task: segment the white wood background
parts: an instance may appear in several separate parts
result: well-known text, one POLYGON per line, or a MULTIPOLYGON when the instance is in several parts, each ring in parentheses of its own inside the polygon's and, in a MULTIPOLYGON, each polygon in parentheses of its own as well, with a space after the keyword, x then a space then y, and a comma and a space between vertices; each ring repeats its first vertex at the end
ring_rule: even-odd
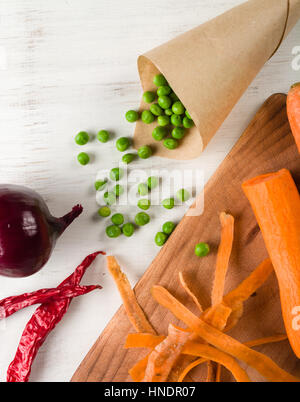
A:
MULTIPOLYGON (((184 207, 178 207, 168 214, 160 207, 152 209, 152 223, 130 239, 108 240, 104 234, 104 224, 95 219, 96 203, 92 186, 98 168, 110 168, 120 160, 120 153, 114 149, 114 141, 103 145, 95 141, 86 147, 93 155, 93 163, 85 167, 79 166, 75 158, 79 147, 75 145, 73 138, 78 131, 85 130, 94 133, 103 128, 111 130, 117 135, 132 135, 133 127, 123 119, 124 111, 138 106, 141 92, 136 65, 138 55, 242 2, 241 0, 183 0, 176 2, 172 0, 51 0, 0 0, 0 181, 30 186, 42 194, 54 215, 60 216, 79 201, 85 206, 84 213, 60 239, 50 261, 42 271, 26 279, 0 278, 0 298, 40 288, 55 286, 63 280, 88 253, 101 249, 116 255, 128 273, 133 284, 138 280, 158 251, 152 237, 166 219, 180 219, 184 212, 184 207)), ((120 300, 110 278, 105 272, 104 258, 99 258, 85 278, 84 284, 99 283, 104 286, 102 290, 74 300, 68 313, 40 350, 33 367, 31 381, 68 381, 82 359, 119 306, 120 300)), ((263 100, 274 92, 286 92, 291 84, 299 80, 299 66, 292 53, 300 43, 300 23, 273 58, 268 62, 200 158, 194 161, 181 163, 154 158, 137 165, 146 169, 165 167, 196 168, 203 169, 206 182, 238 138, 263 100)), ((0 381, 5 380, 6 370, 14 355, 23 329, 35 308, 31 307, 0 323, 0 381)))

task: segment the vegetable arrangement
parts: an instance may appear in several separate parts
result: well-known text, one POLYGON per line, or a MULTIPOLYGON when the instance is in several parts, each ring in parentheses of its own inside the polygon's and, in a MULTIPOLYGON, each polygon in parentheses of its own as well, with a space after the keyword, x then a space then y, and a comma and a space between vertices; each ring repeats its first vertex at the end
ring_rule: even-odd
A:
POLYGON ((55 246, 57 240, 65 230, 81 213, 83 209, 81 205, 77 205, 68 213, 59 219, 52 216, 45 202, 39 194, 30 189, 21 186, 11 185, 0 185, 0 234, 1 242, 0 265, 0 275, 12 277, 25 277, 33 274, 40 270, 47 262, 55 246))
POLYGON ((105 255, 105 252, 98 252, 88 255, 68 278, 66 278, 56 289, 45 289, 17 296, 7 298, 0 301, 0 307, 4 314, 0 318, 4 318, 9 316, 21 309, 36 304, 41 304, 34 313, 24 329, 16 354, 7 371, 7 382, 26 382, 29 380, 32 364, 37 353, 49 334, 61 320, 68 309, 73 298, 101 288, 99 285, 93 286, 79 286, 81 280, 87 269, 99 254, 105 255))
MULTIPOLYGON (((220 215, 221 229, 221 240, 217 255, 215 277, 212 293, 212 306, 203 312, 201 302, 193 292, 183 272, 179 273, 179 282, 197 306, 199 311, 199 316, 195 315, 165 289, 160 286, 153 286, 152 295, 157 302, 169 310, 180 320, 186 324, 187 328, 176 327, 170 323, 167 335, 158 335, 143 328, 152 324, 148 322, 140 326, 134 321, 134 313, 128 309, 128 305, 133 306, 132 299, 129 304, 123 291, 122 296, 125 309, 138 333, 128 335, 124 347, 129 348, 145 348, 149 350, 147 356, 135 364, 129 372, 134 381, 155 382, 174 381, 181 382, 192 369, 200 364, 207 363, 208 367, 208 380, 221 381, 221 366, 229 370, 238 382, 250 382, 249 377, 237 360, 241 361, 255 369, 269 381, 278 382, 299 382, 300 380, 283 370, 269 358, 253 349, 257 346, 269 343, 280 342, 288 338, 285 334, 274 335, 261 339, 257 339, 244 344, 225 334, 232 328, 237 325, 243 313, 243 304, 266 282, 273 271, 273 267, 270 259, 263 261, 238 287, 227 294, 223 295, 224 285, 233 243, 234 220, 231 215, 223 213, 220 215), (216 379, 211 377, 211 362, 218 363, 216 379)), ((108 262, 109 271, 112 264, 118 266, 115 258, 109 257, 108 262)), ((115 277, 116 284, 120 287, 119 279, 115 277)), ((138 304, 136 300, 134 310, 138 304)), ((119 266, 117 271, 121 272, 119 266)))

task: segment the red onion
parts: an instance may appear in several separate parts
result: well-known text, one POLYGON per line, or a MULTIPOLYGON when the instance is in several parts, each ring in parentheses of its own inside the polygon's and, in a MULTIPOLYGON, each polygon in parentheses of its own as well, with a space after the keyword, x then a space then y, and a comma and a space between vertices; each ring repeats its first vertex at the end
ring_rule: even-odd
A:
POLYGON ((0 185, 0 275, 12 277, 24 277, 29 276, 37 272, 45 265, 49 258, 55 245, 57 239, 72 222, 77 217, 80 215, 83 209, 81 205, 77 205, 73 207, 72 211, 60 218, 56 218, 51 215, 45 202, 39 194, 32 190, 21 186, 11 185, 0 185))

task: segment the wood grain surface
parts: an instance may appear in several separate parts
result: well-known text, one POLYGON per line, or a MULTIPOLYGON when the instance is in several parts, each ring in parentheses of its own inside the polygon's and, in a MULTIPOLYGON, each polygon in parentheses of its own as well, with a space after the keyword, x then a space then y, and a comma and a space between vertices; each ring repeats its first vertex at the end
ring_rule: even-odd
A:
MULTIPOLYGON (((165 286, 190 308, 194 310, 193 304, 181 289, 178 283, 178 272, 182 270, 187 271, 194 283, 199 284, 198 289, 204 307, 209 306, 216 254, 220 234, 218 216, 223 209, 236 217, 234 249, 226 282, 226 292, 233 288, 243 280, 267 255, 261 234, 250 207, 241 189, 241 183, 252 176, 273 171, 285 167, 291 170, 297 182, 300 183, 300 172, 299 157, 288 124, 285 107, 286 95, 276 94, 269 98, 257 114, 246 131, 206 186, 204 194, 205 206, 204 213, 200 216, 185 216, 176 230, 135 288, 138 299, 156 330, 161 334, 166 334, 168 323, 179 324, 172 315, 153 300, 150 294, 151 287, 155 284, 165 286), (194 256, 194 246, 199 241, 207 241, 212 247, 212 253, 206 258, 200 260, 194 256)), ((124 350, 123 346, 127 333, 134 332, 121 307, 88 354, 74 375, 71 381, 131 381, 127 370, 146 354, 146 350, 124 350)), ((245 314, 231 334, 242 342, 284 332, 276 278, 273 274, 271 278, 245 305, 245 314)), ((293 373, 300 373, 300 366, 287 341, 282 343, 264 346, 259 349, 270 356, 282 367, 293 373)), ((263 380, 259 374, 247 367, 250 377, 254 382, 263 380)), ((197 382, 203 379, 204 372, 199 369, 193 372, 193 377, 197 382)), ((222 380, 232 380, 226 373, 222 380)))

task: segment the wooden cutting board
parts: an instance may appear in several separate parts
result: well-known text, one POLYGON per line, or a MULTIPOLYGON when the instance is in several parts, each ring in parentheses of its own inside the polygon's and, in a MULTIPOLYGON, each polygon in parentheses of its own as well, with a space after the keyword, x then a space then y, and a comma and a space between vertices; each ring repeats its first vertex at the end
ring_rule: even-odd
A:
MULTIPOLYGON (((236 220, 235 229, 235 241, 226 284, 226 292, 238 285, 267 255, 262 237, 249 204, 241 189, 242 182, 256 175, 277 170, 284 167, 291 170, 297 183, 300 184, 300 169, 299 156, 289 126, 286 113, 286 96, 282 94, 275 94, 268 99, 256 115, 250 125, 205 187, 204 196, 205 203, 204 212, 201 216, 185 216, 173 234, 157 256, 135 288, 138 299, 154 327, 161 334, 166 334, 169 322, 179 324, 177 319, 152 299, 150 289, 155 283, 165 286, 196 313, 197 309, 179 285, 178 272, 183 270, 188 272, 204 306, 209 306, 217 249, 220 236, 219 213, 225 211, 233 214, 236 220), (212 251, 208 257, 199 260, 194 254, 194 246, 199 240, 210 243, 212 251)), ((137 361, 145 356, 148 351, 141 349, 123 350, 126 334, 134 332, 125 314, 123 307, 121 307, 96 342, 73 376, 72 381, 104 382, 131 381, 128 371, 137 361)), ((280 333, 284 331, 276 279, 274 273, 266 284, 245 304, 245 312, 240 322, 230 334, 241 341, 245 341, 280 333)), ((293 353, 288 341, 256 348, 271 357, 283 368, 294 374, 300 375, 300 363, 293 353)), ((195 381, 204 380, 207 368, 203 365, 190 374, 195 381)), ((252 381, 262 381, 261 376, 251 368, 246 367, 252 381)), ((232 381, 231 376, 223 370, 223 381, 232 381)), ((129 266, 122 268, 126 271, 131 271, 129 266)))

